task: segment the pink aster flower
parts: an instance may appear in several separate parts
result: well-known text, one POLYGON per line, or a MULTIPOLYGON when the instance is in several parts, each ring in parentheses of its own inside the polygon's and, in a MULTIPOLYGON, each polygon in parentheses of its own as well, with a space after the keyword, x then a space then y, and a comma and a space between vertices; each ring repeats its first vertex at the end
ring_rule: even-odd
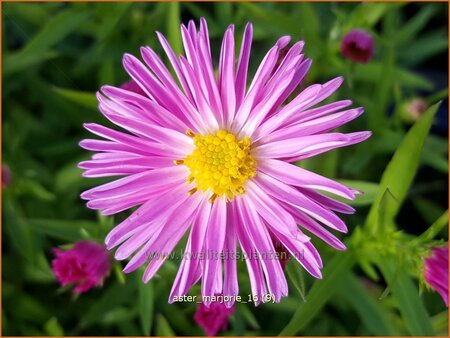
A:
POLYGON ((227 329, 229 318, 234 312, 235 308, 233 306, 229 308, 223 303, 219 302, 213 302, 208 306, 203 304, 199 304, 195 313, 194 318, 195 322, 201 327, 208 336, 215 336, 219 331, 227 329))
POLYGON ((302 53, 303 41, 294 43, 275 70, 280 52, 291 41, 288 36, 281 37, 265 56, 248 87, 247 75, 252 39, 252 24, 246 26, 238 59, 235 59, 234 25, 229 26, 224 35, 216 78, 213 66, 206 21, 201 19, 199 32, 192 21, 181 29, 186 56, 177 57, 162 34, 157 35, 178 79, 174 79, 159 56, 149 47, 141 47, 142 61, 129 54, 124 55, 123 66, 148 97, 110 86, 103 86, 97 95, 100 110, 106 118, 125 131, 118 131, 93 123, 85 124, 85 128, 105 140, 85 139, 79 145, 95 153, 91 160, 79 163, 86 177, 125 176, 82 193, 89 208, 98 209, 107 216, 138 206, 135 211, 108 234, 105 241, 108 248, 118 247, 114 257, 119 260, 130 259, 123 271, 130 272, 148 262, 142 281, 148 282, 156 273, 180 239, 188 232, 188 238, 183 257, 168 300, 185 295, 194 284, 201 281, 201 294, 208 296, 219 294, 235 297, 238 293, 236 255, 222 254, 236 252, 239 246, 244 256, 253 257, 246 260, 253 295, 260 300, 269 292, 277 302, 288 293, 286 279, 272 240, 273 237, 314 277, 321 278, 322 261, 309 236, 303 233, 303 228, 339 250, 346 249, 344 245, 329 229, 347 233, 346 225, 334 212, 353 213, 354 209, 325 195, 321 191, 330 192, 348 199, 355 199, 356 190, 292 164, 336 148, 352 145, 368 138, 371 132, 340 133, 330 131, 362 115, 363 108, 349 108, 352 102, 347 100, 318 105, 338 89, 344 79, 340 77, 323 84, 312 84, 287 103, 287 98, 305 78, 311 63, 302 53))
POLYGON ((96 286, 101 285, 106 276, 110 270, 110 265, 108 253, 103 245, 88 241, 78 241, 71 249, 64 251, 57 248, 53 249, 55 257, 52 262, 52 270, 58 280, 62 286, 70 284, 75 284, 74 292, 81 293, 85 292, 96 286))
POLYGON ((431 256, 426 258, 425 261, 424 277, 428 285, 438 292, 443 299, 448 308, 448 246, 444 246, 442 247, 433 247, 431 251, 431 256))
POLYGON ((374 43, 373 39, 369 33, 358 29, 354 29, 345 35, 341 43, 341 52, 343 56, 351 60, 356 62, 367 63, 372 58, 374 51, 374 43))

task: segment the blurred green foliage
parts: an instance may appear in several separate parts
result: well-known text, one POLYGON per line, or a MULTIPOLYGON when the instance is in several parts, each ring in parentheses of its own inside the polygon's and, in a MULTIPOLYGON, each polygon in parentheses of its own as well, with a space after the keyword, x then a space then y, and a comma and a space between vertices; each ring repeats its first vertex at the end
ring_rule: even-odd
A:
MULTIPOLYGON (((2 162, 10 167, 12 180, 2 193, 2 335, 201 335, 202 331, 193 321, 195 304, 185 303, 170 305, 166 300, 179 263, 169 260, 149 284, 141 284, 142 270, 126 276, 121 272, 121 263, 116 262, 104 286, 75 298, 67 288, 59 288, 50 269, 51 248, 87 238, 101 243, 109 230, 126 215, 103 217, 86 208, 78 196, 83 190, 106 181, 102 179, 82 179, 76 164, 90 155, 78 148, 78 142, 89 134, 81 128, 83 122, 106 122, 97 110, 95 92, 103 84, 119 85, 129 79, 120 64, 124 52, 138 55, 140 46, 149 45, 162 55, 154 30, 164 33, 177 52, 182 52, 179 22, 204 16, 208 21, 214 58, 217 62, 222 33, 230 23, 235 23, 238 46, 247 20, 254 23, 254 41, 250 70, 253 74, 266 51, 280 35, 291 35, 294 40, 306 40, 305 54, 314 61, 306 83, 324 82, 334 76, 345 75, 346 83, 331 99, 351 98, 355 105, 365 107, 366 113, 342 131, 373 130, 374 136, 363 144, 331 152, 298 164, 367 192, 353 203, 358 210, 355 215, 344 217, 350 229, 347 239, 348 252, 337 252, 313 239, 324 258, 324 279, 316 282, 291 260, 287 268, 291 294, 279 304, 265 304, 256 308, 251 304, 238 304, 226 334, 237 335, 447 335, 447 310, 437 294, 426 291, 419 293, 421 261, 429 246, 447 240, 447 210, 448 141, 446 124, 443 132, 432 128, 438 105, 433 105, 410 129, 399 111, 407 100, 421 95, 430 106, 447 97, 447 3, 437 3, 174 3, 2 3, 3 61, 2 162), (375 37, 376 51, 373 60, 366 64, 354 64, 342 58, 338 49, 343 35, 353 28, 364 28, 375 37), (444 74, 444 83, 430 73, 444 74)), ((238 262, 241 295, 250 293, 249 283, 243 262, 238 262)), ((198 285, 190 293, 199 294, 198 285)), ((448 114, 445 103, 440 108, 448 114)))

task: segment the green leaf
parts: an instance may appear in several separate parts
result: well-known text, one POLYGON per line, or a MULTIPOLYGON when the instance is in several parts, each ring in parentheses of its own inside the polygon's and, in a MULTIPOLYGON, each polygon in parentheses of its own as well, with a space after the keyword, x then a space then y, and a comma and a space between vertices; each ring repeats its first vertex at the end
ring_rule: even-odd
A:
POLYGON ((62 97, 81 106, 92 109, 97 110, 98 102, 96 97, 94 93, 80 91, 69 89, 54 87, 54 91, 62 97))
POLYGON ((176 335, 172 329, 164 316, 160 314, 158 314, 156 318, 156 330, 155 335, 158 336, 176 336, 176 335))
POLYGON ((432 17, 436 11, 436 7, 428 5, 424 7, 398 31, 395 36, 395 39, 398 44, 401 44, 409 42, 415 39, 415 38, 420 31, 427 23, 432 17))
POLYGON ((116 285, 111 286, 102 293, 101 297, 97 298, 96 300, 85 314, 81 318, 79 324, 80 328, 84 328, 102 320, 106 317, 109 311, 115 308, 120 305, 122 305, 134 298, 132 294, 136 291, 132 284, 124 285, 116 285))
POLYGON ((367 113, 368 125, 370 130, 377 134, 384 129, 386 118, 386 112, 390 101, 395 79, 394 75, 396 59, 396 53, 395 46, 391 41, 387 40, 389 36, 395 32, 396 26, 395 15, 396 11, 390 11, 383 17, 383 36, 387 42, 383 51, 381 72, 377 76, 377 80, 376 89, 374 95, 375 96, 368 108, 367 113))
POLYGON ((395 70, 395 81, 406 88, 425 90, 432 90, 434 86, 432 82, 426 78, 422 76, 408 70, 397 67, 395 70))
POLYGON ((181 36, 179 22, 180 24, 180 4, 177 2, 167 2, 168 9, 167 16, 167 37, 168 41, 176 54, 178 55, 182 53, 182 40, 181 36))
POLYGON ((3 195, 2 211, 2 225, 10 241, 17 251, 31 262, 34 263, 36 259, 35 253, 36 249, 36 245, 30 224, 23 216, 22 212, 9 196, 3 195))
POLYGON ((385 170, 381 178, 380 187, 377 197, 370 210, 366 222, 366 226, 372 228, 372 230, 376 227, 380 203, 387 188, 390 192, 399 203, 389 209, 389 217, 394 219, 413 181, 417 169, 419 165, 422 149, 429 131, 439 104, 435 104, 428 109, 424 114, 413 126, 409 131, 398 148, 385 170))
POLYGON ((59 239, 64 241, 71 242, 83 239, 82 230, 87 231, 88 233, 93 231, 97 227, 97 223, 95 222, 84 220, 69 221, 67 220, 43 219, 28 219, 29 222, 33 230, 44 235, 59 239))
POLYGON ((402 55, 403 63, 407 63, 409 65, 416 65, 439 53, 443 52, 448 49, 448 40, 446 35, 447 31, 445 30, 439 30, 428 33, 424 36, 417 38, 402 49, 402 55))
POLYGON ((224 27, 225 27, 230 24, 233 20, 232 13, 232 8, 233 4, 229 2, 215 2, 214 5, 214 9, 216 16, 224 27))
POLYGON ((434 239, 436 235, 438 235, 448 224, 448 209, 444 214, 437 219, 427 230, 414 240, 423 241, 428 241, 434 239))
POLYGON ((414 198, 413 203, 427 224, 431 224, 435 221, 444 213, 445 209, 442 205, 431 200, 426 198, 414 198))
MULTIPOLYGON (((271 35, 281 34, 285 34, 289 33, 295 40, 301 37, 305 38, 307 34, 312 38, 316 32, 315 17, 310 15, 315 15, 314 10, 306 3, 298 3, 298 14, 304 18, 305 22, 304 27, 307 27, 308 29, 299 30, 298 21, 290 17, 279 11, 271 10, 265 10, 264 7, 260 6, 252 2, 241 2, 240 7, 245 10, 249 20, 254 21, 256 27, 260 25, 263 26, 268 25, 272 26, 271 35), (304 14, 303 16, 300 9, 304 10, 304 14)), ((309 39, 307 41, 314 46, 313 40, 309 39)))
POLYGON ((357 195, 355 201, 349 201, 343 198, 342 201, 350 205, 357 206, 369 205, 373 203, 378 193, 379 189, 379 184, 375 183, 363 181, 350 180, 346 180, 338 179, 339 182, 348 186, 354 189, 359 190, 364 193, 360 195, 357 195))
POLYGON ((434 169, 443 173, 446 174, 448 173, 448 163, 447 156, 445 155, 439 155, 433 152, 424 152, 422 156, 422 159, 423 163, 428 165, 434 169))
POLYGON ((16 53, 9 55, 5 58, 3 68, 4 72, 4 76, 12 74, 16 72, 21 71, 31 66, 56 56, 55 52, 50 50, 54 45, 61 41, 71 33, 78 29, 82 23, 90 17, 90 13, 71 10, 66 10, 53 17, 27 44, 23 49, 16 53))
POLYGON ((64 336, 64 331, 63 329, 58 322, 57 318, 56 317, 52 317, 45 323, 44 328, 46 332, 49 336, 64 336))
MULTIPOLYGON (((392 70, 394 74, 393 77, 394 81, 400 85, 406 88, 426 90, 430 90, 433 89, 433 84, 427 79, 423 77, 408 70, 401 68, 397 66, 392 70)), ((369 63, 357 65, 356 70, 353 75, 355 81, 362 81, 370 83, 377 83, 379 80, 379 75, 383 69, 383 64, 379 62, 374 61, 369 63)), ((331 71, 331 74, 337 75, 337 69, 331 71)))
POLYGON ((24 275, 26 279, 33 282, 44 283, 54 282, 55 276, 43 251, 41 252, 35 252, 34 254, 36 257, 35 261, 31 264, 26 264, 25 268, 24 275))
MULTIPOLYGON (((115 325, 119 327, 125 325, 126 323, 133 322, 136 316, 136 312, 133 308, 129 308, 124 306, 117 306, 106 314, 99 322, 101 325, 110 326, 115 325)), ((136 334, 133 334, 134 330, 128 330, 129 333, 137 336, 141 334, 139 330, 136 330, 136 334)))
POLYGON ((340 294, 357 312, 361 320, 367 328, 373 335, 382 336, 389 336, 398 334, 392 325, 387 314, 379 302, 375 301, 374 299, 363 286, 359 280, 353 274, 349 273, 344 278, 344 283, 341 284, 340 294))
POLYGON ((432 323, 433 329, 436 333, 436 335, 441 336, 446 336, 448 333, 448 310, 447 310, 435 315, 432 319, 432 323))
POLYGON ((306 301, 305 297, 306 293, 305 287, 304 272, 303 267, 300 266, 297 261, 293 260, 289 260, 287 265, 286 266, 286 271, 289 278, 291 282, 292 282, 299 293, 303 301, 306 301))
POLYGON ((17 191, 21 194, 32 196, 40 200, 45 201, 52 201, 55 199, 55 195, 51 192, 46 189, 41 183, 35 180, 25 178, 20 180, 16 183, 16 187, 17 191))
POLYGON ((306 298, 306 302, 299 304, 298 308, 285 328, 280 332, 279 336, 292 336, 297 334, 307 326, 315 317, 325 305, 337 289, 337 286, 344 281, 344 277, 349 273, 354 263, 353 252, 349 250, 345 252, 337 254, 326 266, 323 271, 323 279, 316 281, 308 294, 306 298))
POLYGON ((384 258, 378 265, 388 283, 392 294, 396 299, 400 312, 411 335, 418 336, 433 336, 434 334, 429 316, 419 296, 419 291, 413 282, 404 270, 402 265, 395 261, 384 258))
POLYGON ((395 209, 398 208, 398 202, 392 194, 388 188, 386 188, 385 192, 384 192, 379 204, 377 222, 375 229, 381 232, 387 229, 394 230, 395 228, 392 215, 395 213, 395 209))
POLYGON ((7 76, 18 72, 23 71, 28 68, 43 62, 54 58, 58 56, 58 53, 51 51, 42 52, 31 54, 25 54, 20 52, 16 52, 6 55, 3 61, 3 76, 7 76))
POLYGON ((122 17, 124 16, 133 4, 132 2, 118 2, 114 4, 109 4, 110 11, 108 14, 110 15, 102 15, 105 8, 99 8, 98 10, 100 15, 102 19, 102 23, 99 26, 97 33, 97 40, 99 44, 102 43, 109 36, 113 33, 122 17))
POLYGON ((105 84, 114 84, 115 82, 115 71, 116 67, 113 60, 105 60, 105 61, 102 65, 99 71, 98 77, 99 79, 99 86, 101 86, 105 84))
POLYGON ((122 265, 121 267, 120 263, 116 262, 114 265, 113 270, 115 275, 118 282, 118 283, 122 285, 126 283, 126 279, 125 275, 122 270, 122 265))
POLYGON ((31 39, 23 49, 21 53, 28 54, 40 53, 48 50, 56 44, 61 41, 70 34, 75 31, 90 17, 90 13, 77 10, 66 10, 56 15, 31 39))
POLYGON ((365 3, 362 3, 358 6, 354 10, 351 15, 351 18, 349 22, 350 28, 366 26, 373 27, 385 14, 389 10, 396 6, 400 6, 400 3, 393 4, 389 3, 377 2, 369 2, 365 3))
POLYGON ((145 284, 137 277, 138 289, 138 299, 139 317, 143 334, 147 336, 150 335, 153 317, 154 297, 153 284, 151 283, 145 284))
POLYGON ((252 312, 248 307, 246 304, 243 305, 239 307, 240 313, 247 323, 254 329, 259 330, 260 328, 260 326, 255 316, 252 312))

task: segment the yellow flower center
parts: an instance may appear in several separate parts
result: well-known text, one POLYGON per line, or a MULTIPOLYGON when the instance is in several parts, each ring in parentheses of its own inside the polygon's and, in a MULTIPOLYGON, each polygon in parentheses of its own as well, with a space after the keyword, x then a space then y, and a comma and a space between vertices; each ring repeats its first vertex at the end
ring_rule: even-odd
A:
POLYGON ((241 140, 237 140, 233 134, 225 130, 221 130, 214 134, 200 135, 187 131, 188 135, 194 138, 194 143, 196 147, 192 153, 182 160, 176 160, 175 164, 185 164, 190 170, 189 183, 195 181, 197 187, 192 189, 190 193, 195 193, 198 189, 204 191, 211 189, 213 195, 210 200, 212 202, 219 196, 225 195, 231 201, 235 195, 244 193, 243 184, 250 178, 255 177, 256 166, 256 162, 250 153, 250 140, 247 136, 241 140))

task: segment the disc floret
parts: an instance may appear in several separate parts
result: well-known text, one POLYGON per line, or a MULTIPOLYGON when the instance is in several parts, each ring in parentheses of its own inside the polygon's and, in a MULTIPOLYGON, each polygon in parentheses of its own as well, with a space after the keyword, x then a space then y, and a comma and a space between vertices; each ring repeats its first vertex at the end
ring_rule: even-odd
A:
MULTIPOLYGON (((212 200, 219 196, 225 195, 231 201, 236 195, 244 193, 243 184, 250 178, 255 177, 256 167, 256 162, 251 153, 251 143, 248 137, 238 140, 234 134, 222 129, 216 133, 203 135, 193 133, 188 130, 187 134, 193 136, 195 148, 193 152, 181 161, 191 170, 188 179, 189 184, 195 181, 196 189, 204 191, 211 190, 213 194, 212 200)), ((181 164, 179 160, 175 164, 181 164)))

